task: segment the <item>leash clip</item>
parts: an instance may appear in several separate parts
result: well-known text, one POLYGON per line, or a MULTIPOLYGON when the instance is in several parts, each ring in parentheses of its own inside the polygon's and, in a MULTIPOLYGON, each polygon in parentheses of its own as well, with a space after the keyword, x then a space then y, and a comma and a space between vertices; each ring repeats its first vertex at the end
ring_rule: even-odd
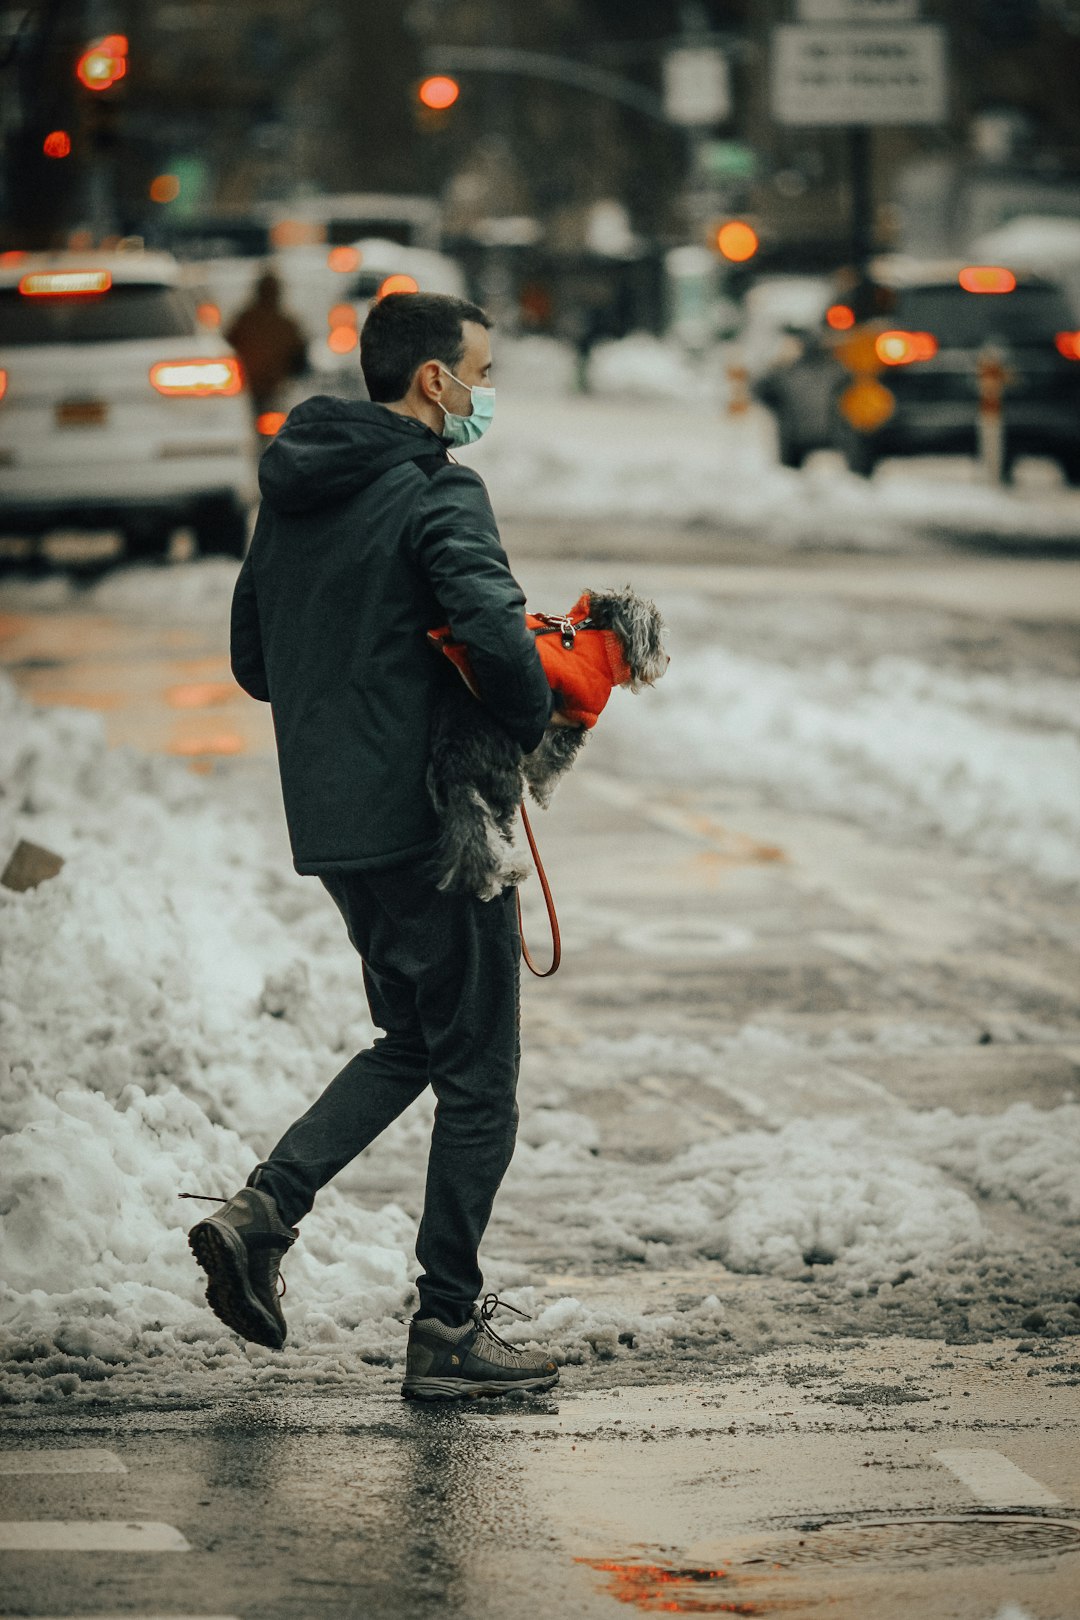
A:
POLYGON ((572 650, 575 643, 578 626, 566 615, 537 615, 540 621, 546 626, 559 632, 564 649, 572 650))

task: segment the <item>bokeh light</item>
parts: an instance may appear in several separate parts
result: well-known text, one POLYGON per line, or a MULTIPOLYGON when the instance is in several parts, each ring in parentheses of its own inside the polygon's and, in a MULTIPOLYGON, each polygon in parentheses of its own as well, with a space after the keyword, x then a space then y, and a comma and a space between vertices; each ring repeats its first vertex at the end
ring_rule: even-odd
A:
POLYGON ((350 246, 338 246, 332 248, 328 254, 327 261, 328 268, 339 273, 347 273, 358 269, 362 261, 362 255, 357 248, 350 246))
POLYGON ((389 276, 383 281, 378 290, 377 298, 380 299, 390 294, 407 293, 415 293, 419 291, 418 283, 414 277, 400 272, 389 276))
POLYGON ((176 200, 180 193, 181 188, 179 178, 172 174, 160 174, 152 181, 149 190, 149 195, 152 201, 159 204, 167 204, 176 200))
POLYGON ((716 234, 716 245, 723 257, 732 262, 739 263, 745 262, 754 256, 759 246, 759 238, 753 227, 743 221, 733 220, 727 222, 719 228, 716 234))
POLYGON ((61 159, 66 157, 71 153, 72 147, 70 135, 64 130, 54 130, 45 136, 42 148, 45 156, 54 159, 61 159))
POLYGON ((842 303, 830 306, 826 313, 826 321, 831 330, 842 331, 850 330, 855 324, 855 318, 854 311, 848 306, 842 303))
POLYGON ((422 105, 433 111, 444 111, 456 102, 460 94, 460 87, 455 80, 447 76, 437 75, 425 79, 419 87, 418 96, 422 105))

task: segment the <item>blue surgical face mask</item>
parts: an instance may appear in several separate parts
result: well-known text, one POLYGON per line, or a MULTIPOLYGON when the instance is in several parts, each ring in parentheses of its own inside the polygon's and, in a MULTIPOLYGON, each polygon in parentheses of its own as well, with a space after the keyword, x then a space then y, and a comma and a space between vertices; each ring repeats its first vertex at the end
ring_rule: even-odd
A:
POLYGON ((447 368, 443 368, 450 377, 470 393, 472 404, 471 415, 463 416, 452 413, 442 407, 444 414, 444 426, 441 437, 452 445, 459 447, 470 445, 482 437, 493 420, 496 390, 492 387, 468 387, 447 368))

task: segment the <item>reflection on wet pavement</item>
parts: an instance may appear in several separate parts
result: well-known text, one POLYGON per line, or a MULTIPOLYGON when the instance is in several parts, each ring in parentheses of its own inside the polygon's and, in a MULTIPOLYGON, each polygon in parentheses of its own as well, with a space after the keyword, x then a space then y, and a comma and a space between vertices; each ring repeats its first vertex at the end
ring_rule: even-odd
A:
POLYGON ((268 706, 253 702, 233 680, 229 664, 227 626, 216 620, 167 626, 137 622, 63 605, 38 611, 0 614, 0 663, 26 698, 41 705, 90 709, 102 715, 109 744, 187 759, 200 774, 212 769, 215 759, 272 752, 273 740, 268 706))
POLYGON ((610 1577, 608 1594, 619 1602, 632 1605, 646 1612, 660 1613, 760 1615, 767 1612, 756 1604, 713 1596, 703 1589, 714 1583, 729 1580, 729 1572, 721 1568, 675 1568, 666 1565, 578 1558, 578 1562, 610 1577))

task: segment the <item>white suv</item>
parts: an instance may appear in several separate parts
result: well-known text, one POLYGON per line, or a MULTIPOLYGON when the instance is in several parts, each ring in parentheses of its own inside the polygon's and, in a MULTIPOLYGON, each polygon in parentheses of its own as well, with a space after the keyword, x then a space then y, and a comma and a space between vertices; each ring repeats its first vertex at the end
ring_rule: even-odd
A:
POLYGON ((39 536, 52 527, 122 530, 131 555, 165 550, 173 527, 193 526, 202 551, 242 555, 255 492, 255 437, 240 364, 219 333, 201 324, 194 300, 180 285, 180 268, 168 254, 91 252, 0 255, 0 532, 39 536))

